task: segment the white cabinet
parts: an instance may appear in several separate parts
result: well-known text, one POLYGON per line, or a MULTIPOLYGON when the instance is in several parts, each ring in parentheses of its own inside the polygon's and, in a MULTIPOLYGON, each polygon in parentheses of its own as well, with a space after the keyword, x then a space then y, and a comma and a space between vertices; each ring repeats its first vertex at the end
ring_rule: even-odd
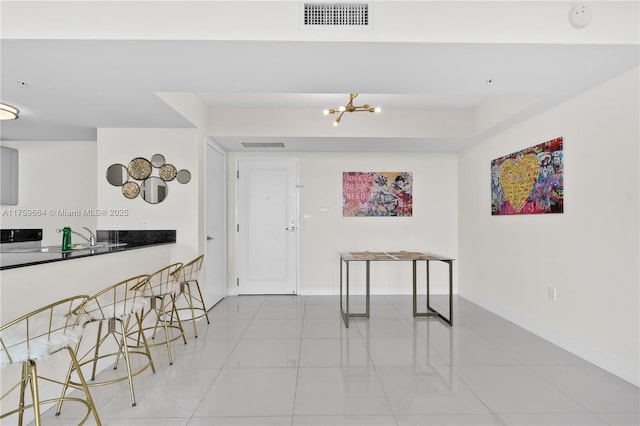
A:
POLYGON ((6 147, 0 147, 0 205, 18 205, 18 150, 6 147))

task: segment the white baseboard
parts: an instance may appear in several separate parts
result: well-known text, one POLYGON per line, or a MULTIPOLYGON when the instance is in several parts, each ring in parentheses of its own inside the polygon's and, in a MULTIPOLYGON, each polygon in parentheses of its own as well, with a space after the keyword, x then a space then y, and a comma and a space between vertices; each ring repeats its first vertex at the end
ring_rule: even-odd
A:
POLYGON ((605 353, 556 330, 550 328, 528 317, 525 317, 509 309, 491 302, 476 294, 464 292, 460 296, 506 319, 548 341, 623 379, 636 386, 640 386, 640 370, 633 366, 625 363, 607 353, 605 353))
MULTIPOLYGON (((318 295, 339 295, 339 287, 317 286, 319 287, 305 287, 299 291, 298 295, 305 295, 309 296, 318 295)), ((371 295, 413 295, 412 291, 410 287, 406 288, 377 286, 371 289, 371 295)), ((448 288, 432 288, 430 294, 433 295, 448 295, 448 288)), ((365 288, 356 288, 350 291, 350 295, 358 296, 359 295, 365 295, 365 288)), ((456 295, 456 288, 452 294, 456 295)), ((424 294, 424 292, 419 292, 419 294, 424 294)), ((345 290, 343 288, 343 295, 345 290)))

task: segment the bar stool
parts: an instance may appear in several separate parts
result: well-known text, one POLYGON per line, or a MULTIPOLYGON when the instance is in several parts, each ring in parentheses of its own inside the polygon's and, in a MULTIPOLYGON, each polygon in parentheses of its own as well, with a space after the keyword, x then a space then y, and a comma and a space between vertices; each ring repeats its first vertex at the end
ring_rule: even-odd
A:
MULTIPOLYGON (((142 343, 137 350, 130 350, 130 346, 126 342, 126 336, 133 329, 142 330, 142 324, 140 314, 146 303, 143 293, 136 289, 149 281, 149 275, 137 275, 112 285, 93 295, 77 313, 81 315, 84 321, 82 326, 84 330, 89 324, 97 323, 97 331, 95 344, 78 357, 80 368, 91 364, 91 381, 87 383, 89 387, 107 385, 122 381, 128 380, 132 406, 136 406, 136 401, 133 381, 133 377, 141 373, 150 367, 155 374, 155 368, 145 336, 142 333, 142 343), (113 371, 118 368, 120 359, 124 359, 126 369, 126 373, 115 378, 108 378, 96 381, 97 364, 101 359, 114 358, 113 371), (131 363, 131 356, 138 357, 143 360, 142 364, 134 370, 131 363)), ((77 384, 72 379, 72 374, 81 372, 72 365, 67 373, 67 382, 71 385, 77 384)), ((78 352, 82 340, 78 340, 76 351, 78 352)), ((59 415, 62 405, 60 401, 57 411, 59 415)))
POLYGON ((182 316, 182 321, 191 320, 193 324, 194 335, 197 339, 198 336, 196 320, 205 317, 208 325, 210 323, 203 296, 198 280, 203 265, 204 255, 200 255, 186 264, 176 272, 179 285, 179 291, 176 297, 176 303, 179 304, 180 299, 186 300, 186 304, 176 308, 178 312, 185 311, 189 311, 189 317, 182 316), (197 292, 192 292, 192 286, 194 287, 197 292))
POLYGON ((80 340, 83 329, 79 325, 80 317, 74 313, 88 301, 88 295, 78 295, 54 303, 41 308, 0 327, 0 357, 2 366, 22 364, 21 380, 0 397, 1 401, 19 387, 19 404, 17 408, 0 415, 0 419, 17 414, 18 424, 22 425, 25 411, 33 407, 36 425, 41 426, 41 409, 43 405, 64 401, 77 402, 86 406, 87 412, 79 424, 84 424, 92 413, 97 425, 101 424, 95 405, 86 382, 80 370, 74 347, 76 342, 80 340), (69 384, 52 378, 39 375, 37 365, 46 358, 65 349, 71 360, 72 367, 78 369, 78 384, 70 385, 84 393, 84 398, 65 394, 65 390, 59 398, 40 400, 39 382, 44 381, 60 385, 66 390, 69 384), (31 390, 31 403, 25 406, 25 392, 28 385, 31 390))
POLYGON ((176 295, 179 288, 176 272, 182 267, 183 263, 174 263, 159 270, 150 275, 148 282, 139 284, 136 289, 142 291, 145 298, 149 300, 149 304, 141 311, 141 317, 144 327, 141 331, 134 330, 133 333, 129 331, 130 337, 137 336, 137 343, 132 347, 139 347, 140 343, 140 337, 144 338, 145 333, 150 333, 151 337, 155 342, 149 344, 149 346, 159 346, 166 345, 169 359, 169 365, 173 365, 173 359, 171 346, 171 342, 181 337, 185 345, 187 343, 182 324, 175 305, 176 295), (160 326, 164 332, 164 339, 155 341, 156 333, 160 326), (177 335, 172 337, 169 329, 175 329, 179 331, 177 335), (177 324, 173 323, 173 314, 176 318, 177 324), (153 326, 148 325, 153 322, 153 326))

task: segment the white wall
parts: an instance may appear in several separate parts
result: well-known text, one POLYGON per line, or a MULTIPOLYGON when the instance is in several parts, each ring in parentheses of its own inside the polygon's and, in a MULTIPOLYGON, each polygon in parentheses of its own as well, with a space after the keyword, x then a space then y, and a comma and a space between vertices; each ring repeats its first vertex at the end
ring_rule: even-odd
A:
POLYGON ((93 174, 97 176, 97 207, 108 212, 123 210, 127 212, 126 216, 114 216, 109 214, 98 218, 98 229, 177 229, 177 243, 173 248, 174 261, 187 261, 200 253, 199 230, 199 213, 201 153, 203 142, 197 129, 98 129, 97 160, 93 174), (106 169, 112 164, 119 163, 126 165, 135 157, 151 158, 156 153, 164 155, 167 163, 172 164, 178 169, 188 169, 192 175, 191 182, 182 185, 175 180, 168 182, 168 196, 163 202, 156 204, 149 204, 139 196, 134 199, 127 199, 122 195, 120 187, 110 185, 105 178, 106 169))
MULTIPOLYGON (((270 155, 277 157, 298 158, 300 174, 300 261, 299 294, 337 294, 339 290, 339 251, 380 251, 425 250, 453 257, 457 256, 457 154, 335 153, 285 153, 270 155), (414 204, 412 217, 342 217, 342 173, 347 171, 400 171, 413 173, 414 204), (326 206, 327 212, 321 211, 326 206)), ((408 261, 401 265, 389 265, 380 262, 372 266, 372 293, 411 294, 411 266, 408 261)), ((229 153, 228 159, 229 181, 229 229, 235 229, 235 174, 237 159, 241 157, 268 157, 269 155, 229 153)), ((445 291, 449 282, 445 263, 441 268, 434 266, 432 288, 434 293, 445 291)), ((235 292, 235 233, 229 232, 229 290, 235 292)), ((356 270, 353 279, 361 283, 364 276, 356 270)), ((356 293, 365 291, 363 285, 356 293)))
MULTIPOLYGON (((43 228, 43 245, 55 245, 61 243, 61 235, 55 230, 67 226, 86 235, 81 228, 85 226, 95 231, 97 222, 95 217, 84 211, 95 209, 97 200, 95 167, 96 157, 96 142, 62 142, 46 141, 34 142, 30 141, 8 142, 3 141, 1 145, 17 149, 19 153, 19 204, 14 206, 2 205, 0 216, 0 228, 43 228)), ((73 236, 73 243, 84 243, 78 237, 73 236)))
POLYGON ((459 163, 459 294, 530 330, 637 385, 640 381, 639 204, 639 72, 637 68, 586 92, 461 153, 459 163), (490 216, 490 162, 494 159, 557 137, 564 137, 565 169, 565 213, 549 215, 490 216), (557 303, 548 299, 548 287, 557 288, 557 303))

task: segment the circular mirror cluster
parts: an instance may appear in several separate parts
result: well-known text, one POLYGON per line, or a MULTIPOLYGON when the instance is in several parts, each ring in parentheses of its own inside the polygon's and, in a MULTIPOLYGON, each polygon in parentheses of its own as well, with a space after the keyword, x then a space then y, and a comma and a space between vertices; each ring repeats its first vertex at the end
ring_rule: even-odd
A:
POLYGON ((168 187, 167 182, 175 180, 182 184, 188 183, 191 179, 191 173, 185 169, 178 170, 174 165, 166 163, 165 157, 161 154, 154 154, 150 161, 142 157, 137 157, 131 160, 127 166, 117 163, 110 165, 107 169, 106 174, 106 178, 109 183, 114 186, 120 186, 124 197, 129 199, 133 199, 140 195, 147 203, 156 204, 161 202, 168 196, 168 187), (158 169, 158 176, 152 176, 154 169, 158 169))

